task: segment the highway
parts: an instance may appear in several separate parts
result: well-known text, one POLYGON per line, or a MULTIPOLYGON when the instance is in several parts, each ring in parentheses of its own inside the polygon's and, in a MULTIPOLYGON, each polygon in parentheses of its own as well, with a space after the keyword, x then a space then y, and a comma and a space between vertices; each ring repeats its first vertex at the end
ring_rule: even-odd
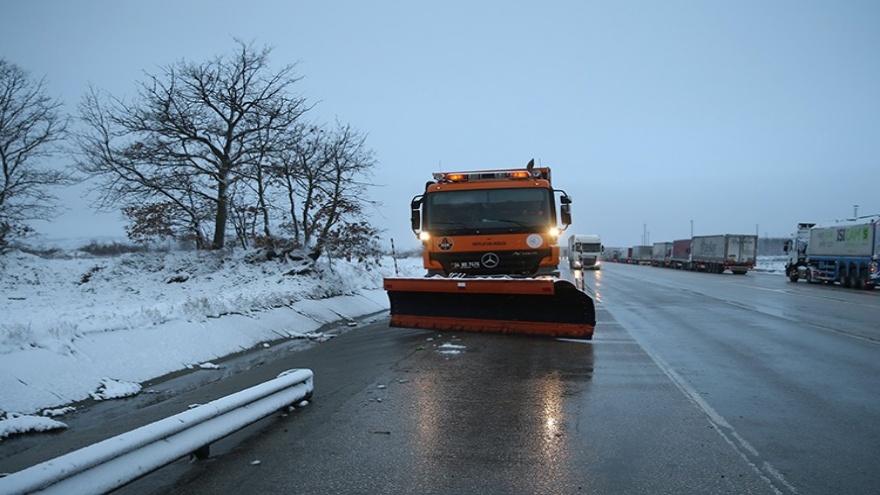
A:
POLYGON ((880 475, 874 466, 880 452, 880 391, 876 385, 880 362, 880 292, 789 282, 784 277, 764 274, 714 275, 628 265, 606 265, 606 272, 591 279, 608 310, 678 388, 703 409, 731 445, 754 464, 763 467, 768 478, 779 480, 789 491, 799 493, 880 493, 880 475))
POLYGON ((875 468, 880 449, 880 394, 875 384, 880 371, 880 293, 791 283, 777 274, 717 275, 605 263, 603 270, 581 275, 596 296, 599 321, 594 341, 586 343, 479 334, 452 334, 387 328, 382 321, 327 343, 349 351, 341 362, 328 344, 318 362, 309 362, 317 377, 314 404, 269 427, 223 456, 191 466, 171 490, 177 493, 206 494, 242 490, 264 493, 689 493, 878 493, 880 474, 875 468), (357 374, 355 382, 343 386, 346 366, 359 361, 350 349, 358 347, 365 358, 385 362, 357 374))
MULTIPOLYGON (((212 449, 212 458, 195 462, 183 459, 118 491, 122 494, 310 493, 486 493, 609 493, 880 494, 880 393, 876 384, 880 368, 880 293, 788 282, 784 276, 759 273, 743 275, 694 273, 649 267, 606 263, 601 271, 575 272, 596 297, 598 323, 594 340, 581 342, 490 334, 450 333, 390 328, 384 318, 318 345, 246 359, 255 365, 221 381, 173 393, 174 380, 162 385, 176 404, 200 403, 269 378, 282 369, 311 368, 315 374, 315 394, 310 405, 260 423, 212 449)), ((142 420, 163 404, 150 404, 128 415, 142 420)))

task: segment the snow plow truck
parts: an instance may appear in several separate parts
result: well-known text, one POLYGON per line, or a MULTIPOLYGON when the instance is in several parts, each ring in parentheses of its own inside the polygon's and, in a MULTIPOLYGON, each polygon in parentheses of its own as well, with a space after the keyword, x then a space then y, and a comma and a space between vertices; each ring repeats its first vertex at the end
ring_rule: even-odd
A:
POLYGON ((424 278, 386 278, 383 283, 390 300, 391 326, 441 330, 492 332, 586 339, 592 338, 595 325, 595 310, 592 298, 573 284, 559 278, 559 234, 571 224, 570 197, 563 191, 552 188, 550 168, 535 167, 532 160, 525 169, 487 170, 435 173, 422 194, 414 197, 411 203, 411 224, 413 231, 423 243, 423 262, 427 272, 424 278), (557 194, 560 203, 558 216, 556 209, 557 194))

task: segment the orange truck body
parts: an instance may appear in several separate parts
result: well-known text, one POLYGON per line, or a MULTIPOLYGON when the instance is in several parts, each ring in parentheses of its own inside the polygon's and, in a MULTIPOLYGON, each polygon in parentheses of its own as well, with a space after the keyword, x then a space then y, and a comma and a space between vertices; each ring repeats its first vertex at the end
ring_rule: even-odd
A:
POLYGON ((434 174, 434 181, 427 183, 423 194, 415 197, 411 204, 412 229, 423 242, 423 258, 427 278, 388 278, 383 282, 391 303, 391 326, 447 330, 480 331, 591 339, 595 324, 595 312, 592 298, 569 282, 559 279, 559 222, 565 229, 570 223, 570 200, 564 192, 552 188, 549 168, 534 168, 531 163, 526 169, 483 170, 434 174), (557 214, 556 195, 561 195, 557 214))

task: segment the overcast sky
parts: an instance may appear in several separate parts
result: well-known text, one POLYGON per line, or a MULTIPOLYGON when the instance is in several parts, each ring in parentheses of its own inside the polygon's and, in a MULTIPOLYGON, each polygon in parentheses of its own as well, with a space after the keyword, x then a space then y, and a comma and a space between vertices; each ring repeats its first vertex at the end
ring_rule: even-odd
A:
MULTIPOLYGON (((409 228, 409 203, 435 171, 522 166, 531 158, 553 169, 554 184, 574 197, 572 233, 600 233, 607 246, 629 246, 664 241, 706 234, 735 233, 786 236, 801 222, 843 218, 880 212, 880 2, 781 0, 732 1, 409 1, 227 1, 5 0, 0 8, 0 56, 48 82, 49 94, 63 99, 72 113, 90 83, 119 97, 134 95, 137 82, 180 60, 202 62, 235 50, 234 38, 273 48, 270 61, 274 68, 297 62, 298 92, 315 104, 311 117, 330 123, 337 118, 364 132, 379 161, 374 196, 385 204, 372 217, 399 246, 418 245, 409 228)), ((80 189, 60 192, 70 210, 53 223, 35 225, 48 237, 124 236, 120 215, 94 215, 80 189)), ((59 156, 57 166, 68 166, 72 160, 59 156)))

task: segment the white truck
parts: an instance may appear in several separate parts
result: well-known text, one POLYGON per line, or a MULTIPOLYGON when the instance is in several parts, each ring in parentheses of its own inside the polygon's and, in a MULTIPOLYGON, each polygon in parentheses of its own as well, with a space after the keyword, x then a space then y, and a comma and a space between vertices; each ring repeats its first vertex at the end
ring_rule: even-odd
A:
POLYGON ((694 236, 691 241, 691 269, 698 271, 704 271, 712 273, 721 273, 728 269, 735 274, 745 274, 755 265, 757 254, 757 235, 750 235, 724 234, 725 235, 694 236))
POLYGON ((569 237, 568 242, 568 252, 569 264, 571 269, 590 269, 599 270, 601 267, 603 245, 601 243, 601 239, 599 235, 592 234, 580 235, 574 234, 569 237))
POLYGON ((810 282, 824 282, 828 284, 838 283, 844 287, 872 290, 880 281, 880 216, 869 216, 847 222, 821 226, 808 223, 798 224, 798 231, 791 240, 786 241, 784 248, 789 258, 786 267, 786 274, 793 283, 801 279, 810 282))

